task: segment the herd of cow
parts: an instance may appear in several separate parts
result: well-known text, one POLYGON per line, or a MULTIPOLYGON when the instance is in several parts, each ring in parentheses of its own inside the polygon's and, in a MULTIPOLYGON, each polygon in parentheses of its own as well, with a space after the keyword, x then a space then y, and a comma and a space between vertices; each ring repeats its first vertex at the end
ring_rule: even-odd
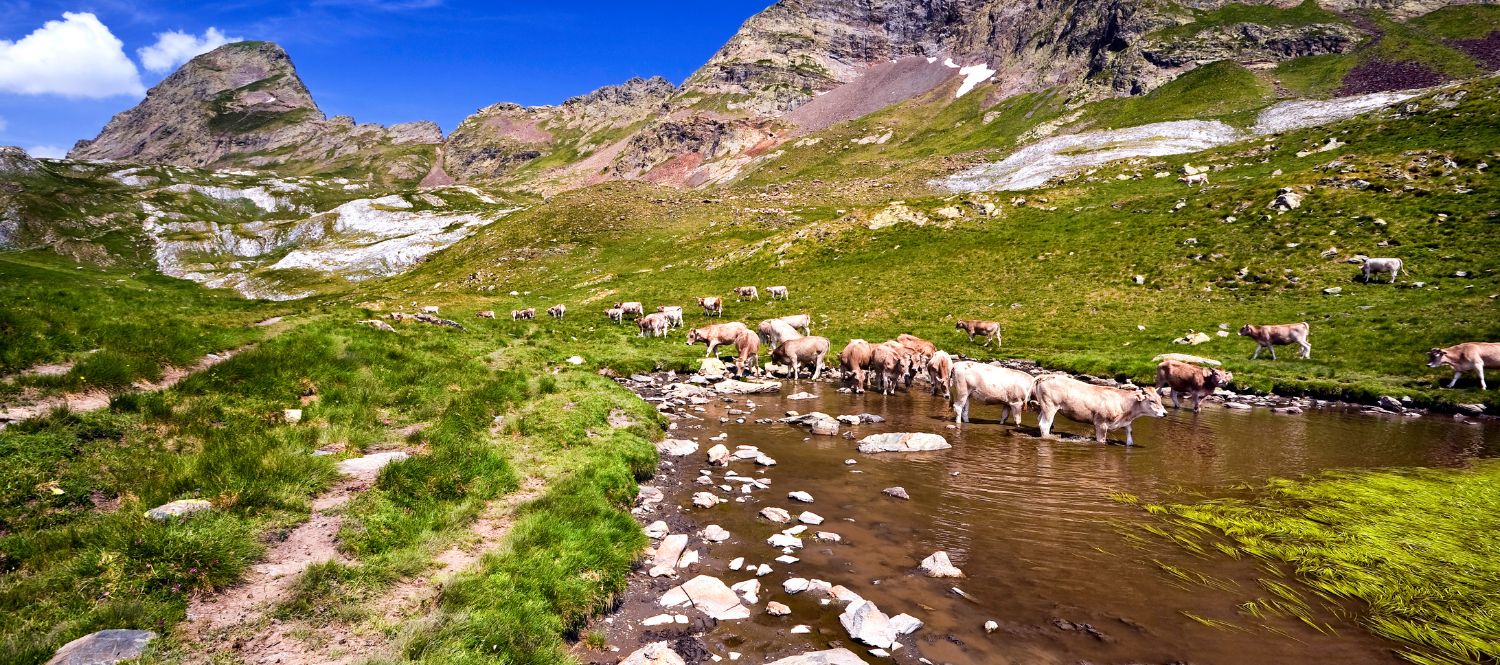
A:
MULTIPOLYGON (((1175 407, 1180 408, 1182 397, 1192 397, 1194 412, 1200 411, 1202 399, 1229 385, 1233 377, 1228 370, 1197 364, 1198 358, 1164 353, 1158 366, 1154 390, 1137 386, 1122 388, 1090 384, 1063 374, 1034 375, 1014 369, 957 358, 915 335, 901 334, 895 339, 876 344, 853 338, 837 356, 842 382, 856 394, 873 388, 888 396, 922 376, 935 394, 947 397, 957 424, 968 422, 972 403, 1002 406, 1001 423, 1012 419, 1018 426, 1027 404, 1036 408, 1041 436, 1048 437, 1057 416, 1094 426, 1096 441, 1104 442, 1109 431, 1125 429, 1127 445, 1133 445, 1132 422, 1139 417, 1163 417, 1166 412, 1159 392, 1166 387, 1175 407)), ((754 331, 741 322, 714 323, 688 331, 687 344, 705 344, 708 357, 721 345, 735 348, 735 371, 741 378, 759 373, 761 347, 768 344, 772 363, 786 368, 795 381, 809 368, 813 381, 821 378, 832 343, 825 337, 812 335, 812 318, 804 313, 763 320, 754 331)), ((1484 366, 1500 365, 1500 343, 1471 342, 1429 351, 1428 367, 1449 366, 1455 370, 1450 389, 1465 371, 1476 371, 1482 388, 1486 389, 1484 366)), ((648 315, 642 302, 617 302, 604 313, 619 324, 633 315, 641 336, 661 337, 684 324, 681 306, 660 306, 648 315)), ((1257 343, 1252 359, 1268 349, 1274 361, 1276 346, 1297 345, 1302 359, 1311 357, 1308 322, 1271 325, 1245 324, 1238 333, 1257 343)), ((997 321, 961 320, 954 325, 972 342, 981 337, 984 345, 1001 345, 1001 326, 997 321)), ((721 297, 709 296, 696 299, 706 316, 722 317, 724 304, 721 297)), ((740 300, 758 300, 759 290, 752 285, 733 289, 740 300)), ((773 299, 789 299, 787 287, 777 285, 766 289, 773 299)), ((535 309, 513 310, 512 320, 534 319, 535 309)), ((567 308, 560 304, 547 310, 555 319, 564 317, 567 308)))

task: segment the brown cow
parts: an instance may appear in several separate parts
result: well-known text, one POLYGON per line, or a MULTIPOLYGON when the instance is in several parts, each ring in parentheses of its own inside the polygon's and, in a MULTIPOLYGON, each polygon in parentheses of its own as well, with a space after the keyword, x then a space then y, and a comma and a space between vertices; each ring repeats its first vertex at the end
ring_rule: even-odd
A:
POLYGON ((939 350, 933 353, 926 367, 933 396, 940 394, 947 399, 951 397, 949 382, 953 365, 953 358, 947 352, 939 350))
POLYGON ((767 344, 774 348, 786 341, 803 337, 796 329, 780 319, 769 319, 761 322, 756 329, 763 343, 767 344))
POLYGON ((780 320, 786 323, 794 328, 801 329, 804 335, 811 335, 811 317, 807 314, 796 314, 779 317, 780 320))
POLYGON ((1487 390, 1484 370, 1486 366, 1500 366, 1500 343, 1468 342, 1444 348, 1433 348, 1428 353, 1428 366, 1434 368, 1446 365, 1454 369, 1454 375, 1447 387, 1453 388, 1463 372, 1472 370, 1477 373, 1482 390, 1487 390))
POLYGON ((737 353, 735 364, 737 372, 741 378, 746 377, 758 371, 760 342, 759 337, 753 332, 741 326, 738 333, 733 340, 737 353))
POLYGON ((1020 425, 1026 403, 1032 399, 1035 380, 1029 373, 1008 368, 969 361, 962 361, 954 364, 949 382, 951 390, 950 404, 955 414, 955 424, 961 424, 969 421, 970 401, 977 401, 983 404, 1002 404, 1001 423, 1013 417, 1016 425, 1020 425))
POLYGON ((902 345, 893 341, 888 341, 874 347, 869 362, 869 371, 880 380, 882 394, 895 395, 897 384, 911 372, 914 355, 902 345))
POLYGON ((983 345, 987 346, 991 341, 995 342, 997 347, 1002 344, 1000 323, 996 321, 974 320, 959 320, 954 327, 967 333, 969 341, 973 342, 976 336, 987 338, 983 345))
POLYGON ((495 312, 492 310, 485 310, 477 313, 478 317, 482 318, 495 319, 495 312))
POLYGON ((869 365, 874 346, 862 339, 852 339, 840 353, 839 358, 842 377, 845 384, 851 386, 856 393, 864 393, 866 389, 866 369, 869 365))
POLYGON ((741 286, 733 288, 733 292, 737 295, 737 300, 758 300, 758 289, 754 286, 741 286))
POLYGON ((526 308, 528 309, 514 310, 511 311, 512 320, 530 320, 534 319, 536 308, 526 308))
POLYGON ((563 319, 566 312, 566 304, 557 304, 547 310, 547 313, 555 319, 563 319))
POLYGON ((800 379, 800 370, 803 365, 812 365, 814 369, 812 380, 819 380, 824 364, 824 359, 830 348, 830 341, 826 338, 818 336, 799 336, 788 340, 775 347, 771 354, 771 362, 789 366, 794 380, 800 379))
POLYGON ((1170 387, 1170 394, 1175 408, 1181 408, 1180 399, 1184 394, 1193 397, 1193 410, 1196 414, 1201 411, 1201 401, 1205 397, 1213 394, 1217 388, 1226 387, 1232 380, 1232 373, 1219 368, 1204 367, 1169 359, 1159 363, 1154 388, 1170 387))
POLYGON ((701 297, 697 298, 697 302, 704 310, 706 315, 717 316, 722 316, 723 308, 723 302, 722 298, 715 296, 710 296, 706 297, 701 297))
POLYGON ((638 317, 644 315, 644 308, 642 303, 637 301, 629 302, 617 302, 613 307, 621 309, 624 315, 634 315, 638 317))
POLYGON ((671 327, 671 320, 665 313, 653 313, 641 317, 636 320, 639 330, 639 336, 663 337, 671 327))
POLYGON ((1307 340, 1310 329, 1309 324, 1305 322, 1271 325, 1258 325, 1246 324, 1239 330, 1238 335, 1252 338, 1257 344, 1252 360, 1257 358, 1262 349, 1270 349, 1272 360, 1276 359, 1275 346, 1282 345, 1297 344, 1300 348, 1300 357, 1306 359, 1310 357, 1311 345, 1307 340))
POLYGON ((1058 413, 1074 421, 1094 425, 1096 442, 1105 442, 1109 431, 1123 427, 1127 434, 1126 445, 1133 445, 1132 421, 1140 416, 1164 417, 1166 412, 1157 393, 1139 388, 1131 390, 1088 384, 1064 375, 1049 375, 1036 378, 1034 397, 1038 407, 1040 434, 1047 438, 1058 413))
POLYGON ((740 331, 749 331, 743 323, 737 322, 713 324, 692 330, 687 337, 687 344, 692 345, 703 341, 707 346, 705 357, 712 356, 715 349, 721 345, 734 343, 740 331))

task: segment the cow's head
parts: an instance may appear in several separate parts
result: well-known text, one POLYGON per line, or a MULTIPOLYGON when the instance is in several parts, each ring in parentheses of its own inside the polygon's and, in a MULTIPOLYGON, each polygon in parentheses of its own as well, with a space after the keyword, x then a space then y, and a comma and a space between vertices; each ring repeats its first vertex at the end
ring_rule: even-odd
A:
POLYGON ((1446 349, 1437 348, 1433 348, 1427 353, 1428 361, 1428 367, 1439 367, 1443 365, 1452 363, 1452 359, 1450 358, 1446 349))
POLYGON ((1238 335, 1243 336, 1250 336, 1252 332, 1252 324, 1246 324, 1238 331, 1238 335))
POLYGON ((1166 416, 1166 411, 1162 403, 1160 395, 1153 391, 1149 391, 1142 388, 1137 388, 1135 397, 1136 403, 1133 410, 1136 414, 1159 418, 1166 416))
POLYGON ((1220 368, 1214 368, 1210 370, 1210 377, 1215 387, 1226 387, 1232 382, 1233 376, 1231 372, 1220 368))
POLYGON ((707 342, 707 335, 698 329, 693 329, 687 335, 687 344, 692 345, 701 342, 707 342))

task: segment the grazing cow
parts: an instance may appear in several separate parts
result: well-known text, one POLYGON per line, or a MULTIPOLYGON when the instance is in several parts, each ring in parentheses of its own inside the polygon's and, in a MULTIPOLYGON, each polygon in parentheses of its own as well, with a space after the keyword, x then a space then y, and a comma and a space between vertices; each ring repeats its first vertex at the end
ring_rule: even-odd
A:
POLYGON ((1201 401, 1205 397, 1213 394, 1216 389, 1228 386, 1233 377, 1231 372, 1219 368, 1204 367, 1169 359, 1160 362, 1156 375, 1155 387, 1158 391, 1164 387, 1170 387, 1170 395, 1175 408, 1181 408, 1180 400, 1182 396, 1187 395, 1193 397, 1193 410, 1196 414, 1201 411, 1201 401))
POLYGON ((796 314, 779 317, 779 319, 794 328, 801 329, 804 335, 811 335, 811 317, 807 314, 796 314))
POLYGON ((1049 375, 1035 379, 1034 399, 1037 404, 1040 434, 1048 438, 1054 420, 1059 413, 1073 421, 1094 425, 1095 440, 1101 443, 1105 442, 1109 431, 1123 427, 1127 434, 1126 445, 1133 445, 1132 421, 1141 416, 1164 417, 1166 412, 1157 393, 1140 388, 1132 390, 1093 385, 1062 375, 1049 375))
POLYGON ((477 316, 481 318, 494 319, 496 315, 493 310, 486 310, 478 312, 477 316))
POLYGON ((639 336, 644 337, 648 336, 655 337, 660 337, 665 336, 671 325, 670 319, 663 313, 654 313, 640 317, 636 320, 639 330, 639 336))
POLYGON ((1177 179, 1178 182, 1186 184, 1190 186, 1193 185, 1206 186, 1209 182, 1208 175, 1204 173, 1197 173, 1184 176, 1177 179))
POLYGON ((941 393, 946 399, 951 397, 949 382, 953 365, 953 358, 947 352, 939 350, 932 354, 926 368, 933 396, 941 393))
POLYGON ((895 339, 898 343, 909 350, 914 354, 918 356, 918 359, 924 367, 927 360, 931 358, 937 351, 936 345, 927 340, 913 335, 902 333, 895 339))
POLYGON ((722 316, 723 308, 723 302, 722 298, 715 296, 710 296, 706 297, 701 297, 697 298, 697 302, 704 310, 706 315, 717 316, 722 316))
POLYGON ((1401 258, 1369 258, 1364 261, 1361 269, 1364 282, 1368 283, 1373 275, 1381 273, 1390 273, 1390 283, 1395 283, 1399 274, 1403 272, 1404 264, 1401 258))
POLYGON ((642 303, 637 301, 630 302, 618 302, 613 306, 622 310, 623 315, 633 315, 637 317, 644 315, 644 308, 642 303))
POLYGON ((547 313, 554 318, 559 320, 564 318, 566 311, 566 304, 558 304, 548 308, 547 313))
POLYGON ((852 388, 855 393, 864 393, 866 388, 866 369, 870 363, 873 352, 874 346, 862 339, 852 339, 844 348, 839 355, 841 373, 844 383, 852 388))
POLYGON ((1258 325, 1246 324, 1237 332, 1241 336, 1247 336, 1256 341, 1257 347, 1251 359, 1256 359, 1263 348, 1270 350, 1272 359, 1276 359, 1275 346, 1282 345, 1297 344, 1300 348, 1300 357, 1306 359, 1310 357, 1311 344, 1307 341, 1310 328, 1306 321, 1297 323, 1270 325, 1258 325))
POLYGON ((615 307, 605 310, 606 315, 613 321, 621 324, 624 316, 624 310, 618 307, 615 307))
POLYGON ((812 365, 814 369, 812 380, 819 380, 824 364, 824 359, 830 348, 830 341, 826 338, 818 336, 799 336, 783 342, 775 347, 771 354, 771 362, 789 366, 794 380, 800 379, 801 366, 812 365))
POLYGON ((526 308, 528 309, 514 310, 511 311, 512 320, 530 320, 534 319, 536 308, 526 308))
POLYGON ((426 314, 431 314, 435 315, 439 313, 439 306, 424 306, 420 312, 426 314))
POLYGON ((1463 372, 1472 370, 1477 373, 1482 390, 1487 390, 1484 370, 1486 366, 1500 366, 1500 343, 1468 342, 1444 348, 1433 348, 1428 353, 1428 366, 1434 368, 1446 365, 1454 368, 1454 375, 1447 387, 1453 388, 1463 372))
POLYGON ((893 340, 874 346, 869 362, 868 371, 879 378, 881 393, 887 395, 893 395, 901 379, 910 373, 914 356, 902 346, 893 340))
POLYGON ((743 323, 735 322, 728 323, 714 324, 695 329, 689 332, 686 344, 691 345, 702 342, 708 346, 704 357, 712 356, 714 349, 721 345, 734 343, 741 330, 749 331, 743 323))
POLYGON ((969 361, 962 361, 953 364, 949 380, 950 394, 950 404, 955 414, 955 424, 962 424, 970 420, 970 401, 977 401, 983 404, 1002 404, 1001 422, 1014 418, 1015 424, 1019 426, 1026 403, 1032 399, 1035 380, 1029 373, 1008 368, 969 361))
POLYGON ((747 328, 741 326, 733 341, 737 353, 735 363, 737 373, 742 378, 758 371, 760 342, 759 337, 747 328))
POLYGON ((761 322, 757 328, 757 332, 762 342, 774 348, 786 341, 799 338, 804 336, 793 327, 780 319, 768 319, 761 322))
POLYGON ((789 299, 789 289, 785 286, 769 286, 766 290, 772 300, 785 300, 789 299))
POLYGON ((754 286, 742 286, 736 287, 733 290, 736 295, 738 300, 758 300, 758 289, 754 286))
POLYGON ((679 306, 658 306, 657 311, 667 316, 674 328, 680 328, 683 324, 683 319, 682 308, 679 306))
POLYGON ((988 338, 983 345, 987 345, 993 340, 998 347, 1002 342, 1000 325, 997 321, 974 320, 959 320, 954 328, 968 333, 969 342, 973 342, 976 336, 988 338))

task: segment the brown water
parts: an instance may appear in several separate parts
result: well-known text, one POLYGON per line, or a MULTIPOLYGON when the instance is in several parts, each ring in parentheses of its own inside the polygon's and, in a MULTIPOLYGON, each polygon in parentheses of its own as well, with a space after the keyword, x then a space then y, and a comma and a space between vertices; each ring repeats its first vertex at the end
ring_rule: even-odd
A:
MULTIPOLYGON (((740 474, 769 477, 774 485, 745 502, 686 511, 699 527, 717 523, 733 533, 732 541, 706 547, 702 571, 733 583, 751 576, 725 567, 734 556, 773 566, 751 620, 720 623, 703 638, 713 652, 775 655, 836 641, 855 648, 838 624, 839 606, 802 593, 791 597, 780 589, 788 577, 814 578, 845 585, 893 616, 904 611, 926 622, 896 653, 897 662, 998 663, 1396 663, 1391 643, 1359 629, 1349 611, 1318 610, 1333 631, 1319 632, 1294 619, 1251 619, 1236 609, 1240 603, 1266 595, 1255 580, 1269 575, 1253 562, 1218 556, 1203 559, 1154 537, 1141 541, 1135 525, 1149 520, 1140 509, 1111 499, 1111 492, 1131 493, 1147 501, 1191 501, 1197 498, 1249 494, 1271 477, 1301 477, 1328 469, 1405 466, 1451 466, 1500 453, 1500 427, 1457 423, 1445 416, 1379 417, 1325 410, 1289 415, 1206 406, 1203 414, 1169 410, 1167 418, 1137 420, 1135 447, 1036 438, 1033 412, 1019 433, 996 423, 999 408, 975 406, 974 421, 960 430, 947 429, 946 404, 919 391, 894 396, 837 394, 831 385, 801 382, 782 391, 807 390, 818 399, 792 402, 771 394, 747 398, 758 406, 744 424, 716 422, 726 409, 746 404, 709 403, 701 425, 684 420, 673 436, 698 439, 705 450, 712 434, 728 433, 728 445, 756 445, 780 463, 762 472, 747 461, 732 466, 740 474), (847 438, 811 437, 800 427, 753 424, 753 418, 779 417, 787 409, 838 414, 879 413, 887 422, 850 428, 858 437, 882 431, 937 432, 949 438, 952 450, 904 455, 861 455, 847 438), (817 543, 808 532, 798 564, 780 565, 764 539, 783 528, 755 516, 765 506, 814 511, 828 520, 816 529, 838 532, 841 544, 817 543), (945 549, 968 577, 957 580, 930 579, 914 571, 920 559, 945 549), (1160 562, 1230 581, 1230 589, 1183 584, 1161 571, 1160 562), (766 600, 779 600, 794 609, 790 618, 764 615, 766 600), (896 484, 908 489, 910 502, 885 497, 880 491, 896 484), (817 501, 809 506, 785 498, 790 490, 808 490, 817 501), (1186 614, 1230 622, 1231 628, 1206 626, 1186 614), (812 625, 813 636, 788 635, 790 625, 812 625), (990 619, 1002 627, 988 636, 981 626, 990 619), (1096 632, 1058 627, 1088 623, 1096 632), (949 591, 957 585, 971 600, 949 591)), ((701 452, 679 462, 680 477, 690 481, 705 466, 701 452)), ((692 492, 706 488, 689 483, 669 493, 669 502, 689 506, 692 492)), ((1084 435, 1086 427, 1064 422, 1061 430, 1084 435)))

